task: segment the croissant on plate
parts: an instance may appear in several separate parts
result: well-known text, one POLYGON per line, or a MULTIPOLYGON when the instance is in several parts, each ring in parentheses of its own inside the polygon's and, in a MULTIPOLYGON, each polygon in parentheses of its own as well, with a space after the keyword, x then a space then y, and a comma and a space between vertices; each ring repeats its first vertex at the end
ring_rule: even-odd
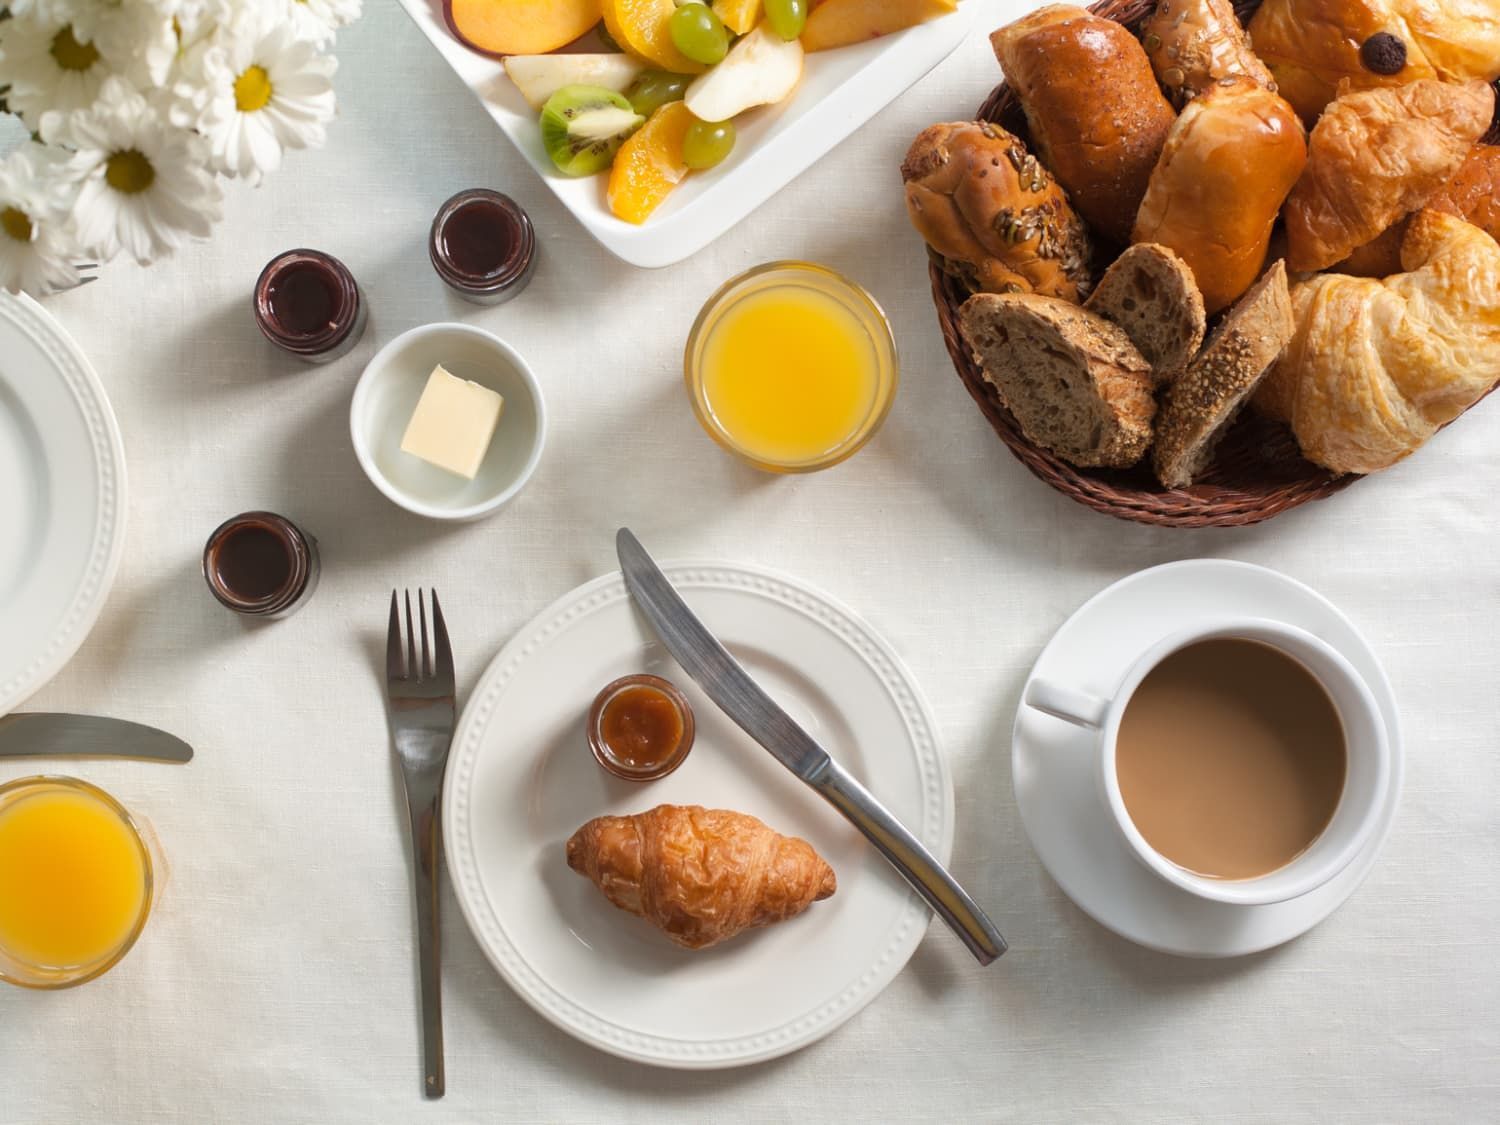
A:
POLYGON ((689 949, 703 949, 729 939, 746 930, 787 920, 836 892, 836 876, 808 842, 779 834, 754 817, 740 812, 691 806, 661 805, 642 814, 597 817, 579 828, 566 843, 568 867, 590 879, 612 904, 657 926, 674 942, 689 949))
POLYGON ((1293 338, 1257 393, 1256 407, 1289 423, 1306 458, 1335 472, 1367 473, 1383 469, 1404 458, 1500 382, 1500 244, 1473 224, 1436 210, 1422 210, 1410 221, 1401 249, 1403 272, 1379 280, 1323 273, 1291 287, 1295 325, 1293 338))

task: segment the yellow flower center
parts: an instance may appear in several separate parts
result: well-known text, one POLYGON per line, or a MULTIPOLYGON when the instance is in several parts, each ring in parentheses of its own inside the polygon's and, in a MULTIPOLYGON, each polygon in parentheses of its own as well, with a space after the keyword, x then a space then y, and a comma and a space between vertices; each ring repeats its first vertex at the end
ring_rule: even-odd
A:
POLYGON ((135 148, 113 153, 105 163, 105 180, 110 187, 123 194, 138 194, 150 188, 155 178, 155 170, 147 157, 135 148))
POLYGON ((32 240, 33 228, 29 215, 14 207, 7 207, 0 210, 0 231, 18 242, 28 243, 32 240))
POLYGON ((252 65, 239 75, 234 84, 235 99, 238 110, 244 114, 262 110, 269 102, 274 91, 268 74, 264 68, 258 65, 252 65))
POLYGON ((71 24, 57 32, 51 43, 50 52, 59 67, 64 70, 80 72, 89 70, 99 59, 99 53, 91 43, 80 43, 75 36, 71 24))

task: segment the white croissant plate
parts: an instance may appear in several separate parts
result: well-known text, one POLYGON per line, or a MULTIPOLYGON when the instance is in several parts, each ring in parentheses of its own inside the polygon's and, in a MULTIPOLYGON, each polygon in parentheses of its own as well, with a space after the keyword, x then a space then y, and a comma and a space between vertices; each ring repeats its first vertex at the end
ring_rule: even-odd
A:
POLYGON ((123 549, 125 521, 125 460, 119 429, 103 389, 87 359, 58 323, 32 299, 0 291, 0 637, 0 716, 13 709, 61 669, 83 641, 103 606, 123 549))
MULTIPOLYGON (((544 1017, 581 1040, 624 1058, 678 1068, 720 1068, 762 1061, 806 1046, 854 1015, 899 973, 927 929, 929 911, 853 828, 725 717, 680 670, 633 607, 618 573, 581 586, 533 619, 496 657, 469 699, 450 753, 443 804, 444 845, 458 901, 483 950, 504 978, 544 1017), (730 808, 757 816, 778 831, 808 839, 837 872, 838 893, 793 919, 697 953, 676 947, 651 925, 612 906, 589 881, 566 867, 564 841, 595 815, 641 812, 662 802, 730 808), (655 783, 617 780, 600 769, 585 741, 584 718, 596 691, 616 677, 640 670, 664 675, 688 694, 697 720, 697 742, 681 768, 655 783)), ((954 834, 952 785, 922 693, 889 647, 853 614, 802 583, 758 569, 725 565, 680 565, 663 568, 686 600, 762 685, 946 862, 954 834)))
POLYGON ((955 50, 971 26, 977 2, 969 0, 950 15, 870 42, 807 55, 803 79, 791 97, 779 105, 750 111, 736 120, 738 138, 734 152, 718 168, 689 176, 644 225, 618 220, 604 201, 606 176, 569 178, 558 173, 542 146, 538 117, 509 80, 500 61, 479 54, 458 41, 444 24, 440 0, 399 0, 405 10, 549 188, 596 240, 617 257, 639 267, 661 267, 683 260, 721 236, 850 135, 955 50))

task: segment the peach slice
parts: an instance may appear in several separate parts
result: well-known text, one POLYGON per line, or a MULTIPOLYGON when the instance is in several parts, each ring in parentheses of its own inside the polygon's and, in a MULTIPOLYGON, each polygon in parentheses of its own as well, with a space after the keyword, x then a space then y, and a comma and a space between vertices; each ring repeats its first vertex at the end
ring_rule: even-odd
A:
POLYGON ((763 0, 713 0, 712 10, 731 31, 738 35, 744 35, 751 31, 761 19, 763 0))
POLYGON ((607 192, 608 206, 617 217, 635 224, 642 224, 689 172, 683 154, 685 135, 696 118, 682 102, 670 102, 657 109, 643 126, 625 142, 616 156, 610 174, 607 192))
POLYGON ((888 34, 940 17, 956 10, 958 0, 821 0, 811 11, 801 37, 802 46, 809 52, 823 50, 856 43, 888 34))
POLYGON ((682 55, 673 42, 669 28, 669 20, 677 5, 674 0, 603 0, 602 11, 607 31, 617 44, 652 65, 675 73, 700 74, 706 67, 682 55))
POLYGON ((589 31, 601 18, 600 0, 443 0, 444 18, 450 30, 461 42, 482 53, 499 56, 544 54, 566 45, 589 31))

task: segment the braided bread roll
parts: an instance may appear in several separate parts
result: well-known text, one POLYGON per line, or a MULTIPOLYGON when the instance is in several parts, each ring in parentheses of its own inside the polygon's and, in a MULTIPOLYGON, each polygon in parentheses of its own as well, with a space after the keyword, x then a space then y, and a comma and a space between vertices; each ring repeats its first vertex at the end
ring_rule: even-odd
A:
POLYGON ((807 841, 779 834, 754 817, 734 811, 690 806, 662 805, 641 814, 597 817, 579 828, 566 843, 568 867, 590 879, 612 904, 657 926, 674 942, 689 949, 705 949, 749 929, 781 922, 802 913, 811 903, 835 894, 837 877, 807 841))

